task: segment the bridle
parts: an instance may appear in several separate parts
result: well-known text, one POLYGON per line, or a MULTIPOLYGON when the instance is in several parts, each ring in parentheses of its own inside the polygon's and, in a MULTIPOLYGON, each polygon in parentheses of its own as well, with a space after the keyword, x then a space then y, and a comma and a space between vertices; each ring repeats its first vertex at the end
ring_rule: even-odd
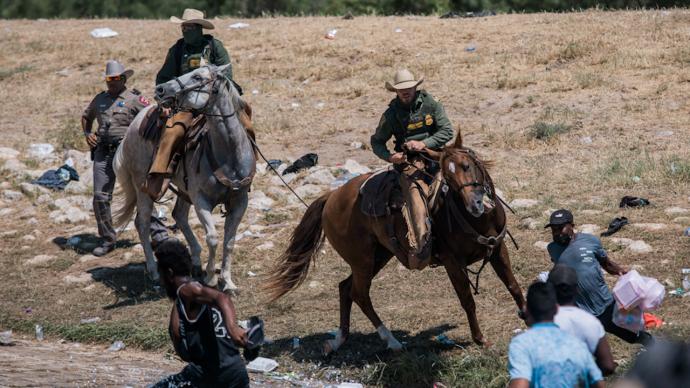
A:
POLYGON ((211 78, 189 86, 185 85, 178 77, 173 78, 181 88, 172 95, 173 103, 171 107, 174 113, 183 110, 179 103, 179 97, 193 91, 210 95, 207 101, 202 108, 189 110, 196 115, 202 114, 208 117, 217 117, 226 118, 234 116, 237 113, 234 111, 229 114, 214 114, 207 112, 209 104, 212 102, 212 96, 217 96, 220 90, 219 82, 230 82, 229 78, 223 74, 221 74, 222 78, 217 76, 219 74, 214 72, 211 78), (213 85, 210 91, 202 90, 206 85, 212 83, 213 85))
MULTIPOLYGON (((439 161, 442 171, 444 171, 443 178, 443 185, 446 186, 454 185, 458 192, 467 187, 479 187, 483 188, 485 193, 490 197, 493 197, 493 191, 491 187, 491 181, 484 167, 474 151, 464 148, 462 149, 455 149, 453 152, 461 153, 469 157, 475 165, 481 176, 481 183, 475 175, 475 180, 466 183, 460 184, 455 183, 455 181, 447 178, 444 169, 445 161, 448 156, 443 155, 439 161)), ((445 190, 446 191, 448 190, 447 186, 445 190)))

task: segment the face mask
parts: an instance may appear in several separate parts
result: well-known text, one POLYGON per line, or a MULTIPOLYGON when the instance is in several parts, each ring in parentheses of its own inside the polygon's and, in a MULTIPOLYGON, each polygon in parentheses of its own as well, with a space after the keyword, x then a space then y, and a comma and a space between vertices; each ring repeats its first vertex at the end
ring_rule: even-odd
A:
POLYGON ((566 235, 558 235, 553 238, 556 243, 563 245, 568 245, 571 240, 571 238, 569 235, 565 234, 566 235))
POLYGON ((201 26, 195 26, 193 29, 189 29, 183 32, 183 38, 185 43, 192 46, 200 46, 203 41, 203 35, 201 26))

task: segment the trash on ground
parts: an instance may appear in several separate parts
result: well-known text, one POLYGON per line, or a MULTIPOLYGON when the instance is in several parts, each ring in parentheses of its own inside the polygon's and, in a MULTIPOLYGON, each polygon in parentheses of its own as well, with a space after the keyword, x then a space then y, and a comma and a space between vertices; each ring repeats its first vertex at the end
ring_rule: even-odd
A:
POLYGON ((365 149, 364 143, 355 141, 355 142, 350 143, 350 147, 353 149, 365 149))
POLYGON ((650 313, 644 313, 643 316, 645 327, 647 329, 654 329, 661 328, 662 324, 664 323, 662 319, 650 313))
POLYGON ((41 160, 52 156, 55 149, 53 145, 46 143, 34 143, 30 144, 27 152, 30 157, 41 160))
POLYGON ((252 95, 258 95, 260 93, 258 89, 254 89, 251 91, 252 95))
POLYGON ((549 271, 543 271, 539 273, 537 277, 539 281, 545 283, 548 281, 549 271))
POLYGON ((395 28, 394 32, 399 33, 401 33, 403 30, 400 28, 395 28))
POLYGON ((298 349, 300 346, 300 341, 299 337, 293 337, 292 342, 292 349, 298 349))
POLYGON ((93 29, 90 33, 92 37, 97 38, 105 38, 117 36, 118 34, 117 32, 109 28, 95 28, 97 29, 93 29))
POLYGON ((668 294, 674 296, 683 297, 687 295, 690 295, 690 291, 686 293, 681 287, 677 288, 677 289, 669 291, 668 294))
POLYGON ((631 207, 641 207, 645 206, 650 205, 650 201, 647 199, 639 197, 628 196, 624 196, 621 200, 619 206, 620 208, 631 207))
POLYGON ((460 348, 464 348, 460 345, 459 345, 445 334, 440 334, 435 337, 434 338, 435 341, 443 345, 450 346, 454 346, 460 348))
POLYGON ((29 314, 31 314, 33 312, 32 307, 26 307, 28 308, 24 308, 24 313, 29 314))
POLYGON ((488 11, 468 12, 463 13, 452 11, 447 13, 440 16, 441 19, 458 18, 475 18, 480 17, 495 16, 496 12, 492 11, 488 11))
POLYGON ((684 291, 690 291, 690 268, 682 268, 681 271, 682 276, 683 274, 682 285, 684 291))
POLYGON ((337 388, 363 388, 363 385, 359 383, 349 382, 343 382, 345 383, 340 383, 340 384, 335 387, 337 388))
POLYGON ((99 322, 102 319, 99 317, 94 317, 90 318, 82 319, 80 321, 81 324, 90 324, 99 322))
POLYGON ((353 173, 349 172, 347 172, 337 177, 332 183, 331 181, 330 187, 331 189, 335 189, 343 185, 349 181, 350 180, 360 175, 360 174, 353 173))
POLYGON ((324 102, 319 102, 314 106, 318 109, 320 109, 324 108, 325 104, 324 102))
POLYGON ((230 24, 229 27, 231 29, 242 29, 246 28, 250 26, 248 23, 238 22, 236 23, 230 24))
POLYGON ((0 332, 0 346, 14 346, 14 344, 12 340, 12 330, 7 330, 9 331, 0 332))
POLYGON ((466 46, 464 50, 467 52, 472 52, 476 51, 476 46, 474 45, 468 45, 470 46, 466 46))
POLYGON ((592 144, 593 142, 592 138, 590 136, 580 137, 580 143, 583 144, 592 144))
POLYGON ((607 231, 601 233, 600 236, 604 236, 605 237, 610 236, 617 232, 630 222, 628 220, 626 217, 615 217, 610 223, 608 227, 607 231))
POLYGON ((255 372, 262 373, 270 372, 277 368, 278 364, 275 360, 267 358, 262 357, 258 357, 246 365, 247 370, 251 372, 255 372))
POLYGON ((74 168, 64 164, 56 170, 49 170, 45 172, 37 179, 31 182, 32 184, 36 184, 56 190, 63 190, 71 180, 79 181, 79 176, 77 172, 74 168))
POLYGON ((125 346, 124 342, 118 340, 118 341, 113 342, 111 346, 107 349, 107 351, 112 352, 116 352, 121 350, 125 348, 125 346))
POLYGON ((690 237, 690 227, 687 227, 684 231, 684 236, 689 237, 690 237))
POLYGON ((318 155, 314 153, 309 153, 302 156, 289 166, 283 171, 282 175, 286 175, 291 173, 295 173, 301 170, 309 168, 315 166, 318 162, 318 155))
POLYGON ((331 39, 331 40, 335 39, 336 35, 338 31, 337 29, 332 29, 328 31, 327 32, 325 36, 326 39, 331 39))
POLYGON ((42 326, 38 324, 36 324, 35 327, 35 335, 37 340, 42 341, 44 340, 44 331, 42 326))
POLYGON ((269 159, 268 161, 268 165, 274 169, 277 169, 282 163, 282 161, 278 159, 269 159))
POLYGON ((300 103, 295 102, 291 103, 291 107, 294 109, 298 108, 302 105, 298 104, 300 103))

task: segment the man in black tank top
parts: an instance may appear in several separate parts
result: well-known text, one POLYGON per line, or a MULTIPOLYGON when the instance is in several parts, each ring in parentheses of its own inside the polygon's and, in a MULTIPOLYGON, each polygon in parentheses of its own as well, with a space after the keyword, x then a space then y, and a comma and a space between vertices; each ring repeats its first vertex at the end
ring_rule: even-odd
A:
POLYGON ((247 346, 247 332, 238 325, 234 306, 230 297, 216 289, 204 286, 191 278, 191 257, 185 245, 177 239, 167 239, 155 251, 161 282, 168 296, 174 303, 170 318, 169 331, 177 356, 190 363, 179 373, 168 377, 153 386, 160 387, 193 386, 193 387, 249 387, 249 380, 245 365, 237 348, 247 346))

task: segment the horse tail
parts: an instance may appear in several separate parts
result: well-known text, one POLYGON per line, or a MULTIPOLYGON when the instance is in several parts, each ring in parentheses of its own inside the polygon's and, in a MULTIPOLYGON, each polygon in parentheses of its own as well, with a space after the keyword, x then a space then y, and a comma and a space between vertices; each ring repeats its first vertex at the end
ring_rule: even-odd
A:
POLYGON ((112 211, 113 225, 116 227, 122 227, 130 221, 136 209, 137 199, 137 189, 132 180, 131 174, 123 165, 123 145, 126 139, 121 142, 116 151, 113 161, 113 170, 122 189, 123 198, 117 198, 114 202, 114 210, 112 211))
POLYGON ((322 227, 322 216, 325 205, 332 192, 328 192, 317 199, 310 205, 298 225, 293 232, 287 249, 278 259, 277 266, 269 276, 266 284, 263 288, 269 292, 271 303, 301 285, 306 279, 311 262, 315 260, 318 252, 325 238, 322 227))

